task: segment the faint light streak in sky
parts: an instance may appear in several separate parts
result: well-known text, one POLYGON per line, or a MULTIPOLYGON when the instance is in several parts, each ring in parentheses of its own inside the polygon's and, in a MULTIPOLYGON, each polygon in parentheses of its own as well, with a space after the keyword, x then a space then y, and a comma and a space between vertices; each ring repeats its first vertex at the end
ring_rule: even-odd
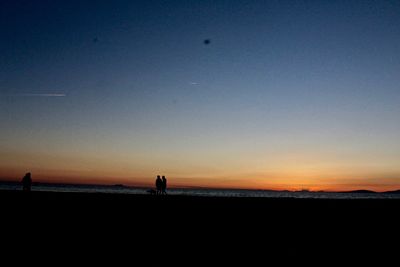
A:
POLYGON ((26 94, 14 94, 11 96, 26 97, 64 97, 68 96, 66 94, 58 93, 49 93, 45 94, 39 93, 28 93, 26 94))

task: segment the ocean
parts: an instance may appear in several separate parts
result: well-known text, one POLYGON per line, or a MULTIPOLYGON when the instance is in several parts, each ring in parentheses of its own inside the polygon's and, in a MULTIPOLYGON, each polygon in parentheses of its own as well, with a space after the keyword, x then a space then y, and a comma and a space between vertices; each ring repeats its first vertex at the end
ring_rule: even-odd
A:
MULTIPOLYGON (((167 190, 169 195, 185 195, 192 196, 215 197, 252 197, 275 198, 298 198, 321 199, 400 199, 400 193, 383 193, 361 192, 322 192, 300 191, 281 191, 259 190, 224 189, 204 189, 182 188, 172 188, 167 190)), ((150 194, 146 191, 150 188, 140 188, 123 186, 93 185, 81 185, 59 184, 40 184, 32 186, 32 191, 72 192, 101 193, 134 194, 150 194)), ((8 182, 0 183, 0 190, 21 190, 21 185, 18 183, 8 182)))

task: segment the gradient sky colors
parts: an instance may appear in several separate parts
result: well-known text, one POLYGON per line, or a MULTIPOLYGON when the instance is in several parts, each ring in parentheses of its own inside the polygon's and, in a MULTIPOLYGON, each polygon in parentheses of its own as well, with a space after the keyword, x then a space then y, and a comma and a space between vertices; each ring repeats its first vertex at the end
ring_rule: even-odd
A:
POLYGON ((305 1, 150 1, 0 1, 0 176, 2 180, 20 179, 26 171, 31 171, 34 179, 43 181, 143 185, 153 184, 156 174, 167 175, 171 185, 213 187, 333 190, 370 189, 380 191, 400 188, 400 1, 305 1), (211 39, 210 44, 204 45, 204 39, 211 39))

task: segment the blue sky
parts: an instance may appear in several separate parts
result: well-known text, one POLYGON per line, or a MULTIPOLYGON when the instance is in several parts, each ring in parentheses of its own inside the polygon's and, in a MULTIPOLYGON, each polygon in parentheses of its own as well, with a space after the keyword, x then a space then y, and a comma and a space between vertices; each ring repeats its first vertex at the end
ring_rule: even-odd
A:
POLYGON ((345 184, 358 185, 383 184, 397 187, 399 174, 400 94, 400 1, 227 1, 56 1, 2 1, 0 5, 0 118, 2 133, 0 144, 3 173, 23 173, 25 169, 33 169, 44 177, 70 173, 82 177, 106 176, 130 182, 150 180, 159 172, 167 173, 183 183, 193 177, 205 178, 200 184, 222 184, 226 181, 238 181, 227 186, 294 187, 302 185, 320 187, 345 184), (210 39, 210 44, 204 44, 204 39, 210 39))

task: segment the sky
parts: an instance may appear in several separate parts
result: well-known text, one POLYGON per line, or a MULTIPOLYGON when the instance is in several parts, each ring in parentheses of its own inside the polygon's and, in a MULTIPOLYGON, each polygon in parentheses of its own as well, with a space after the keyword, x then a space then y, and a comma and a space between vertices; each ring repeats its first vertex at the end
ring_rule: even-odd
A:
POLYGON ((167 1, 152 0, 140 1, 9 1, 1 0, 0 9, 0 180, 19 180, 30 170, 34 181, 139 185, 153 185, 156 175, 166 175, 171 186, 217 187, 225 188, 339 190, 368 189, 379 191, 400 189, 400 1, 306 1, 245 1, 241 0, 167 1))

